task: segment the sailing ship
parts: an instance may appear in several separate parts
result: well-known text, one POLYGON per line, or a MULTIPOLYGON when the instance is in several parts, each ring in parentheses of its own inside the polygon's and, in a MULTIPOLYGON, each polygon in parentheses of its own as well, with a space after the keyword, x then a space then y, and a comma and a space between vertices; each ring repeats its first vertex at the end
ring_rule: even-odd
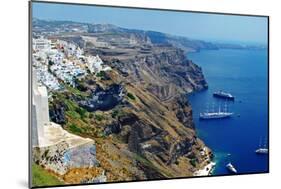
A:
POLYGON ((266 146, 266 141, 265 141, 263 146, 262 144, 262 140, 260 139, 259 147, 255 152, 258 154, 268 154, 269 151, 267 147, 266 148, 267 144, 266 146))
POLYGON ((210 112, 207 110, 206 112, 200 113, 199 118, 202 119, 217 119, 228 118, 232 116, 233 114, 233 112, 231 112, 227 111, 227 106, 225 103, 225 108, 222 112, 221 109, 220 105, 219 107, 219 111, 217 112, 214 111, 210 112))

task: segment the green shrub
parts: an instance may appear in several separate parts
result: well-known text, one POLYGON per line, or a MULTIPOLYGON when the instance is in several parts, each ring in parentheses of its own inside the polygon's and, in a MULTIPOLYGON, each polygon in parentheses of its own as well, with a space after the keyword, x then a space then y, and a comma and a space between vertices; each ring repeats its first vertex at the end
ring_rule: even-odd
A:
POLYGON ((68 127, 71 132, 75 134, 80 134, 84 131, 80 128, 76 126, 78 125, 72 124, 70 125, 68 126, 70 127, 68 127))
POLYGON ((124 116, 126 114, 123 110, 123 109, 119 107, 115 109, 111 112, 111 114, 112 118, 116 118, 124 116))
POLYGON ((89 117, 91 120, 94 116, 93 113, 89 113, 89 117))
POLYGON ((104 116, 100 114, 95 114, 95 119, 98 121, 102 121, 104 118, 104 116))
POLYGON ((133 94, 128 92, 127 94, 128 98, 133 99, 131 100, 135 100, 136 99, 134 95, 133 94))
POLYGON ((72 118, 75 119, 80 119, 80 115, 75 111, 66 111, 66 114, 72 118))
POLYGON ((113 110, 113 112, 111 114, 112 118, 116 118, 118 116, 119 112, 119 110, 113 110))
POLYGON ((196 159, 191 159, 190 162, 193 167, 196 167, 196 159))
POLYGON ((96 76, 99 77, 105 77, 105 72, 103 71, 101 71, 97 73, 96 76))
POLYGON ((87 111, 85 109, 78 107, 76 108, 76 112, 80 115, 82 119, 86 117, 86 115, 87 111))

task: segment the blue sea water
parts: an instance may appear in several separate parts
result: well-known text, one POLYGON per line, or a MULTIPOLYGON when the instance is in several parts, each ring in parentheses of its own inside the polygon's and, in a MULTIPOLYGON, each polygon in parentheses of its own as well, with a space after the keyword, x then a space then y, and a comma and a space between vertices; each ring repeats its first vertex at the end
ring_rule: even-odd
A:
POLYGON ((254 152, 260 144, 267 145, 268 137, 268 74, 267 50, 208 50, 195 53, 188 53, 187 57, 202 68, 205 78, 208 82, 209 88, 204 91, 195 93, 188 95, 188 98, 193 110, 193 116, 197 132, 200 138, 214 151, 216 166, 212 175, 224 175, 229 173, 225 166, 228 162, 232 163, 239 173, 244 173, 267 172, 269 168, 268 161, 268 155, 259 155, 254 152), (213 109, 218 110, 218 106, 224 107, 227 102, 227 109, 235 115, 228 119, 214 120, 199 120, 199 113, 204 111, 213 109), (214 98, 212 94, 218 90, 223 90, 229 92, 235 96, 234 102, 214 98))

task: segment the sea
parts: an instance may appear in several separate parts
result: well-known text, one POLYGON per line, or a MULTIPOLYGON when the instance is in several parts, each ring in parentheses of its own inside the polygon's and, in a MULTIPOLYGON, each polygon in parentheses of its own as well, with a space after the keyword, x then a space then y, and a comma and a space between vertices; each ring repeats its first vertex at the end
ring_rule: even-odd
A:
POLYGON ((240 50, 223 49, 219 50, 204 50, 197 52, 187 54, 187 58, 191 60, 202 68, 203 73, 208 84, 208 89, 200 92, 196 92, 188 95, 188 100, 192 107, 194 120, 197 134, 214 153, 214 161, 216 165, 211 175, 227 175, 231 173, 226 168, 226 164, 231 162, 237 170, 238 174, 263 173, 269 171, 269 156, 256 154, 255 150, 261 146, 268 146, 268 132, 269 130, 268 117, 269 112, 268 107, 268 56, 267 49, 263 50, 240 50), (221 110, 226 110, 235 113, 231 118, 215 120, 199 120, 199 116, 200 112, 213 111, 218 111, 220 107, 221 110), (230 101, 214 98, 212 93, 219 90, 222 90, 230 93, 235 96, 235 101, 230 101))

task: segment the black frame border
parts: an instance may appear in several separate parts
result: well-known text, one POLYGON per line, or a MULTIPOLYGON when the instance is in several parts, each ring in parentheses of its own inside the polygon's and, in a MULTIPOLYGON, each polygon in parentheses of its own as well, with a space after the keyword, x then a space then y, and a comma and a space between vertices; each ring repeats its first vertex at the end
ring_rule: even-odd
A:
POLYGON ((186 10, 168 9, 140 7, 128 6, 108 5, 88 3, 59 2, 55 1, 31 0, 28 3, 28 19, 29 23, 28 32, 28 115, 28 152, 28 188, 50 188, 59 187, 97 185, 125 183, 145 182, 152 181, 178 180, 183 179, 206 178, 218 177, 250 175, 265 174, 270 173, 270 126, 270 16, 266 15, 246 14, 234 13, 220 12, 202 11, 186 10), (217 175, 200 176, 182 177, 177 177, 161 179, 134 180, 128 181, 118 181, 97 183, 81 184, 68 184, 62 185, 40 186, 32 186, 32 149, 31 144, 32 136, 31 138, 32 127, 31 123, 32 113, 31 108, 32 104, 32 63, 31 65, 32 57, 32 3, 60 4, 69 5, 94 6, 98 7, 119 8, 138 9, 147 10, 170 11, 176 12, 197 13, 206 14, 227 15, 238 16, 259 17, 263 17, 267 19, 267 96, 268 106, 267 108, 268 112, 267 116, 268 122, 268 131, 267 140, 269 148, 268 159, 268 170, 263 172, 254 172, 240 173, 236 175, 223 174, 217 175))

